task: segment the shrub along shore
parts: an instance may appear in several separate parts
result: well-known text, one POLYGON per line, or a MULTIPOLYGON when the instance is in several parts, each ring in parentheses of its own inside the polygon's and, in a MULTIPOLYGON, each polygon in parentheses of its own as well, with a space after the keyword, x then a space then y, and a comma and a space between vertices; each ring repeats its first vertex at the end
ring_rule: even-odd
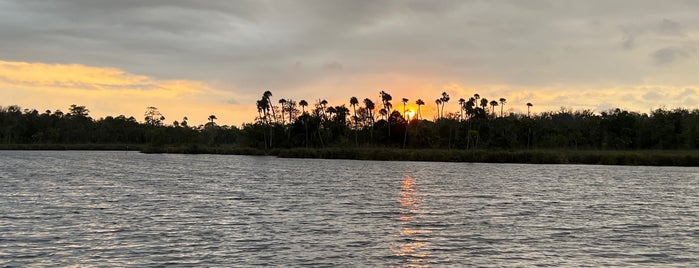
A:
POLYGON ((141 152, 148 153, 195 153, 218 154, 255 155, 270 155, 285 158, 347 159, 358 160, 397 161, 467 162, 496 163, 556 164, 628 165, 659 166, 699 166, 699 151, 649 151, 589 151, 567 150, 517 150, 513 151, 499 150, 470 150, 416 149, 376 148, 303 148, 264 150, 250 148, 222 147, 147 147, 141 152))
POLYGON ((471 162, 494 163, 562 164, 624 165, 661 166, 699 166, 699 151, 685 150, 626 150, 622 151, 610 150, 479 150, 413 149, 383 148, 297 148, 264 150, 246 147, 228 146, 206 146, 197 144, 177 146, 167 146, 104 144, 6 144, 0 146, 0 150, 69 150, 138 151, 144 153, 203 154, 242 155, 266 155, 287 158, 345 159, 362 160, 395 161, 471 162))

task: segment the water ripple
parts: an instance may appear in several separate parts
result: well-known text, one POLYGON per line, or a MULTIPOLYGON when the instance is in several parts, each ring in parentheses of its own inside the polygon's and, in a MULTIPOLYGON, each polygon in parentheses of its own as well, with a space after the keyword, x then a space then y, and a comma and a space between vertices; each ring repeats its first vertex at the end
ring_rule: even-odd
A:
POLYGON ((699 265, 699 168, 551 165, 515 165, 286 159, 267 157, 189 155, 149 155, 119 152, 0 152, 0 267, 130 267, 331 266, 436 267, 446 266, 511 267, 549 266, 690 267, 699 265))

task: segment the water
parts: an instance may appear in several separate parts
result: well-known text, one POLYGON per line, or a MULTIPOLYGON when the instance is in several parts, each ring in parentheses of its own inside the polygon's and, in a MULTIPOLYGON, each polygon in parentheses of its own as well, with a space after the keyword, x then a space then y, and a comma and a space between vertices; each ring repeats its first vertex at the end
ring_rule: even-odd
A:
POLYGON ((593 267, 695 267, 699 265, 699 168, 560 165, 523 165, 280 159, 269 157, 195 155, 147 155, 131 152, 28 152, 0 151, 0 267, 146 267, 169 266, 218 267, 243 266, 309 266, 434 267, 451 266, 508 267, 552 266, 593 267))

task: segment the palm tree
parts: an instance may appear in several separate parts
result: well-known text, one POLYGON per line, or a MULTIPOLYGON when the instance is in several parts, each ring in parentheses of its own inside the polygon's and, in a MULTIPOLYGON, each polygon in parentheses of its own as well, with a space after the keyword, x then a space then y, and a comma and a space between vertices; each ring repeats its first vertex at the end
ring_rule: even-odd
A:
POLYGON ((418 121, 421 117, 421 111, 420 107, 425 104, 423 100, 419 99, 416 102, 417 107, 418 105, 418 121))
POLYGON ((505 98, 501 98, 499 99, 501 106, 501 118, 503 115, 504 108, 506 101, 506 99, 505 98))
POLYGON ((386 92, 385 91, 381 91, 380 94, 384 108, 385 109, 386 109, 388 113, 390 113, 392 106, 391 102, 390 101, 392 100, 392 96, 386 92))
POLYGON ((214 119, 215 120, 218 118, 214 115, 210 115, 208 118, 209 121, 211 121, 209 122, 213 124, 214 123, 214 119))
POLYGON ((351 97, 349 102, 353 109, 355 128, 356 130, 357 126, 357 120, 356 111, 356 107, 359 103, 358 99, 357 98, 353 96, 354 97, 351 97))
POLYGON ((293 120, 292 118, 295 111, 297 111, 295 107, 296 107, 296 102, 290 99, 289 99, 286 104, 287 106, 287 111, 289 114, 289 124, 291 124, 293 120))
POLYGON ((285 122, 284 123, 285 118, 285 113, 284 113, 286 109, 285 108, 287 101, 287 100, 283 99, 279 99, 278 103, 280 104, 282 108, 281 107, 282 117, 282 126, 285 122))
POLYGON ((384 108, 386 112, 386 118, 388 126, 388 136, 390 137, 391 136, 390 117, 392 105, 390 102, 392 100, 392 96, 386 92, 381 90, 380 94, 384 108))
POLYGON ((326 113, 326 112, 328 101, 324 99, 323 100, 319 99, 318 98, 318 103, 316 103, 316 108, 314 112, 316 115, 320 117, 319 124, 318 122, 317 132, 319 140, 321 144, 321 148, 325 146, 323 139, 323 133, 326 126, 323 122, 327 122, 328 121, 328 117, 326 113))
MULTIPOLYGON (((475 93, 473 97, 474 101, 474 105, 476 109, 480 106, 479 104, 479 100, 481 99, 480 95, 477 93, 475 93)), ((487 104, 486 105, 487 107, 487 104)))
POLYGON ((271 99, 272 93, 268 90, 263 93, 263 99, 265 99, 268 106, 267 110, 268 109, 270 109, 272 112, 272 116, 274 121, 276 122, 276 117, 275 112, 273 108, 274 108, 272 104, 271 99))
MULTIPOLYGON (((409 121, 406 119, 405 129, 404 136, 403 144, 403 148, 405 148, 406 144, 407 137, 408 125, 409 121)), ((402 98, 403 108, 403 116, 405 120, 406 114, 406 104, 409 100, 406 98, 402 98)))
POLYGON ((486 98, 482 98, 484 99, 481 99, 480 104, 481 108, 485 111, 485 110, 487 107, 489 103, 489 102, 486 98))
POLYGON ((528 114, 528 117, 530 117, 530 108, 534 105, 530 102, 528 102, 527 104, 526 102, 528 114))
POLYGON ((475 115, 476 109, 473 108, 476 107, 477 109, 477 102, 475 98, 474 97, 470 97, 468 101, 465 102, 463 108, 466 112, 467 117, 471 117, 475 115))
POLYGON ((304 120, 305 138, 305 147, 308 147, 308 126, 307 117, 309 116, 305 116, 303 115, 307 115, 305 111, 305 107, 309 106, 307 101, 302 99, 302 100, 299 101, 299 104, 302 108, 302 115, 300 116, 304 116, 304 120))
POLYGON ((403 116, 405 119, 406 115, 406 105, 409 100, 408 98, 402 98, 403 108, 403 116))
POLYGON ((352 106, 354 115, 353 117, 354 121, 355 139, 355 144, 358 145, 358 133, 357 135, 358 120, 356 112, 356 106, 357 106, 359 102, 357 98, 353 96, 350 99, 350 105, 352 106))
POLYGON ((370 140, 373 144, 373 134, 374 120, 374 116, 373 112, 375 108, 375 103, 368 98, 366 98, 363 100, 365 107, 365 109, 368 111, 371 124, 370 135, 370 140))
MULTIPOLYGON (((263 97, 259 100, 256 103, 259 116, 260 116, 260 122, 261 122, 265 124, 269 127, 268 112, 269 107, 267 98, 263 95, 263 97)), ((271 137, 272 131, 270 127, 270 131, 269 144, 268 146, 268 140, 266 136, 266 132, 263 131, 264 137, 265 149, 267 149, 271 147, 271 137)))
POLYGON ((260 119, 262 121, 266 123, 268 123, 268 112, 267 114, 268 109, 267 100, 264 98, 263 98, 257 101, 257 108, 260 119))
POLYGON ((323 117, 327 117, 326 112, 325 114, 326 107, 328 103, 328 101, 324 99, 323 100, 319 100, 319 106, 323 114, 323 117))
POLYGON ((445 92, 442 92, 442 97, 440 98, 442 107, 442 112, 441 110, 442 118, 444 115, 444 107, 446 103, 450 100, 450 96, 445 92))
POLYGON ((498 102, 494 100, 489 103, 492 107, 492 113, 494 117, 495 115, 495 107, 498 106, 498 102))
POLYGON ((305 111, 305 107, 309 106, 308 105, 307 101, 306 100, 302 100, 298 102, 300 103, 299 104, 302 108, 302 114, 303 114, 307 113, 305 111))
POLYGON ((460 120, 463 120, 463 111, 465 107, 466 100, 464 98, 460 98, 458 101, 460 106, 460 120))
POLYGON ((386 118, 388 114, 387 110, 385 108, 381 108, 379 111, 379 114, 383 117, 381 118, 386 118))
POLYGON ((329 116, 329 118, 333 118, 333 115, 336 114, 336 108, 331 106, 326 109, 326 110, 329 116))
POLYGON ((366 98, 363 100, 365 107, 365 109, 368 111, 372 127, 373 127, 374 120, 374 116, 373 112, 375 108, 375 103, 368 98, 366 98))
POLYGON ((435 103, 437 107, 437 117, 439 120, 442 116, 440 112, 440 107, 442 103, 442 100, 439 98, 438 97, 435 101, 435 103))

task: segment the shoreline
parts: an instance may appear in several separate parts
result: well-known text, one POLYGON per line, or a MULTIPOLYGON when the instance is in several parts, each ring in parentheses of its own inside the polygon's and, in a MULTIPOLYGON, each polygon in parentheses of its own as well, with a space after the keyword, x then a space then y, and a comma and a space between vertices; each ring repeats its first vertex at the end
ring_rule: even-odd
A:
POLYGON ((207 154, 230 155, 265 155, 283 158, 337 159, 387 161, 463 162, 468 163, 511 163, 534 164, 568 164, 654 166, 682 166, 695 167, 699 166, 699 151, 683 150, 626 150, 622 151, 612 150, 575 150, 563 149, 559 150, 545 149, 523 150, 493 150, 423 149, 373 148, 354 147, 350 148, 285 148, 266 150, 245 147, 227 146, 206 146, 197 144, 174 146, 155 146, 140 144, 133 145, 115 144, 2 144, 0 150, 46 150, 55 151, 76 150, 99 151, 137 151, 143 153, 157 154, 161 153, 176 154, 207 154))

